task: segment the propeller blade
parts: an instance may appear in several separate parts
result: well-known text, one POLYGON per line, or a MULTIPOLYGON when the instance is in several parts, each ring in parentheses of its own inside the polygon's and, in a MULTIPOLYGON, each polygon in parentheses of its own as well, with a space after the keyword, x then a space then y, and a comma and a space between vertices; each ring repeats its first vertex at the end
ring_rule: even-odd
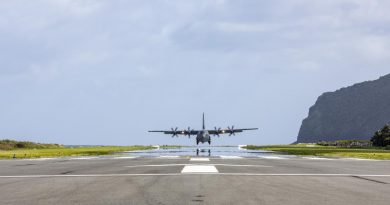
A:
POLYGON ((171 129, 173 133, 172 137, 173 137, 177 136, 178 138, 178 131, 177 133, 178 127, 174 128, 176 129, 171 128, 171 129))
POLYGON ((216 126, 215 128, 214 126, 215 130, 214 136, 216 136, 220 137, 219 133, 220 131, 220 127, 218 130, 216 126))
POLYGON ((187 132, 188 138, 190 138, 191 134, 191 130, 189 126, 187 132))
POLYGON ((230 132, 229 136, 234 135, 235 136, 234 128, 234 124, 231 128, 228 126, 229 134, 230 132))

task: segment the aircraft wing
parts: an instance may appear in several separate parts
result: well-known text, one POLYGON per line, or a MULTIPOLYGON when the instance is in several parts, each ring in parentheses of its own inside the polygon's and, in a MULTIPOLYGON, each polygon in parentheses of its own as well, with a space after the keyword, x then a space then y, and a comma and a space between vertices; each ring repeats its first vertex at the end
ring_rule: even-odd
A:
POLYGON ((208 130, 209 134, 215 135, 226 134, 234 135, 234 133, 238 133, 248 130, 258 130, 258 128, 245 128, 239 129, 230 128, 226 129, 220 129, 208 130))
POLYGON ((179 130, 175 129, 177 130, 171 129, 173 130, 153 130, 148 132, 156 132, 165 134, 176 135, 195 135, 200 131, 194 130, 179 130))

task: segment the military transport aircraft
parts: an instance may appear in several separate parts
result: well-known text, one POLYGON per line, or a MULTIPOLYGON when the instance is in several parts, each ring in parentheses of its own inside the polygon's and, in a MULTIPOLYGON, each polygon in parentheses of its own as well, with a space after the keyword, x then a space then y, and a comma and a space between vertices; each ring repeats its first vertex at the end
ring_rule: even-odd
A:
POLYGON ((219 138, 220 134, 229 134, 229 136, 234 135, 237 133, 242 132, 246 130, 256 130, 259 128, 250 128, 238 129, 234 129, 234 126, 230 127, 229 128, 229 125, 227 129, 216 128, 215 126, 214 130, 206 130, 205 125, 205 121, 204 112, 203 115, 203 125, 202 130, 196 130, 190 129, 190 127, 189 126, 187 130, 178 130, 177 126, 175 129, 171 128, 171 130, 166 131, 162 130, 150 131, 148 132, 159 132, 172 135, 172 137, 177 137, 180 135, 188 136, 190 139, 191 135, 196 135, 196 142, 198 146, 199 142, 203 143, 207 142, 211 145, 211 139, 210 135, 218 136, 219 138))

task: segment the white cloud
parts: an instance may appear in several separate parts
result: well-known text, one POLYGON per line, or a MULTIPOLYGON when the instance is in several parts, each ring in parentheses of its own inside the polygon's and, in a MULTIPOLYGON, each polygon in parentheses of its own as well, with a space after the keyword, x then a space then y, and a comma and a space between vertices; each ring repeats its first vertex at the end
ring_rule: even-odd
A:
MULTIPOLYGON (((18 120, 13 113, 23 109, 27 114, 25 124, 39 114, 34 107, 40 107, 46 112, 47 118, 40 120, 54 127, 46 135, 57 135, 61 123, 55 124, 47 119, 55 118, 52 113, 65 116, 64 122, 80 122, 71 115, 61 110, 61 106, 74 111, 70 114, 84 113, 85 121, 94 120, 87 117, 107 110, 106 116, 131 124, 136 124, 143 119, 134 120, 127 116, 145 116, 149 109, 162 114, 169 111, 175 112, 179 108, 188 111, 190 115, 203 109, 216 110, 239 110, 250 113, 254 110, 261 110, 251 120, 261 119, 266 125, 271 123, 264 116, 274 116, 276 122, 286 115, 273 107, 274 103, 283 101, 278 93, 284 93, 291 99, 314 100, 320 93, 361 80, 372 79, 387 72, 390 61, 390 0, 337 0, 323 1, 301 0, 247 1, 225 0, 195 0, 191 1, 171 0, 144 1, 63 0, 55 1, 48 0, 30 1, 0 1, 0 94, 0 98, 8 100, 0 103, 2 115, 0 122, 4 126, 9 118, 17 124, 18 120), (288 92, 292 90, 307 89, 306 80, 312 83, 308 92, 288 92), (242 103, 257 104, 249 106, 242 103), (79 109, 84 106, 89 109, 79 109)), ((285 106, 298 113, 289 124, 293 124, 306 115, 308 105, 301 105, 298 101, 285 106)), ((102 125, 95 134, 108 133, 118 127, 111 122, 102 120, 102 125)), ((16 134, 17 126, 7 125, 7 133, 0 132, 1 136, 16 134)), ((292 136, 296 127, 288 126, 282 135, 292 136)), ((32 135, 37 134, 35 126, 30 128, 32 135)), ((274 129, 273 124, 264 131, 274 129)), ((143 134, 143 130, 138 130, 136 134, 143 134)))
POLYGON ((250 23, 243 23, 225 22, 221 22, 217 24, 217 28, 221 30, 223 32, 267 32, 276 31, 278 27, 278 26, 270 24, 250 23))

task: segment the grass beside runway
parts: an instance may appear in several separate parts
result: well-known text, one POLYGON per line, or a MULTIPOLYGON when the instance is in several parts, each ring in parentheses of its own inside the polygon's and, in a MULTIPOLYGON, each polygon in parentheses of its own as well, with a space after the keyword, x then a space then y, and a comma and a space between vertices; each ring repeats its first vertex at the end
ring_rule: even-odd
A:
POLYGON ((73 147, 47 148, 41 149, 24 149, 4 150, 0 150, 0 158, 13 158, 14 156, 17 158, 31 158, 52 157, 76 156, 85 156, 100 155, 104 155, 113 154, 117 152, 132 151, 139 150, 143 150, 156 149, 152 146, 75 146, 73 147))
POLYGON ((381 160, 390 159, 390 150, 379 148, 350 148, 330 146, 323 146, 308 144, 299 144, 297 145, 280 145, 262 146, 258 146, 250 145, 246 146, 246 149, 257 150, 263 150, 279 152, 295 155, 303 155, 325 157, 349 157, 354 158, 373 159, 377 159, 381 160))

